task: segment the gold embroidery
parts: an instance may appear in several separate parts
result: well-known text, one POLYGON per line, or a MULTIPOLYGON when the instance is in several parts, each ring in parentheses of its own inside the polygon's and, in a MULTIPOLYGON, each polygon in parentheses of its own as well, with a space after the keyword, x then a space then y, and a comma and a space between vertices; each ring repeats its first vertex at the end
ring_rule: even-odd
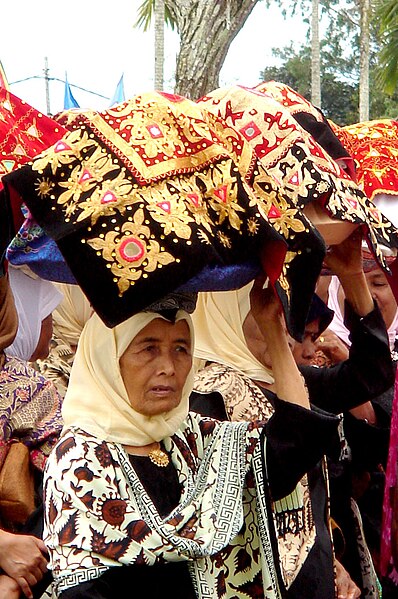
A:
POLYGON ((231 241, 227 235, 220 231, 218 231, 217 234, 217 236, 219 240, 222 244, 225 247, 229 249, 232 247, 231 241))
POLYGON ((247 229, 250 235, 255 235, 257 232, 259 228, 259 224, 257 220, 254 218, 249 218, 247 222, 247 229))
POLYGON ((163 250, 158 242, 150 238, 150 229, 144 223, 144 211, 140 209, 135 213, 133 222, 129 221, 123 224, 120 231, 111 231, 102 237, 86 240, 88 245, 102 254, 103 258, 110 263, 110 268, 119 289, 119 295, 123 295, 126 290, 146 272, 151 272, 176 260, 170 253, 163 250))
POLYGON ((211 244, 209 237, 201 230, 198 230, 197 236, 199 240, 200 241, 208 245, 212 245, 211 244))
POLYGON ((33 171, 40 171, 50 165, 52 170, 52 173, 55 174, 57 169, 63 165, 68 165, 75 161, 76 158, 80 158, 82 150, 88 148, 96 143, 94 140, 90 140, 86 131, 77 130, 69 133, 61 140, 48 149, 41 155, 36 158, 32 165, 33 171))
POLYGON ((190 239, 192 232, 188 223, 194 222, 194 220, 187 212, 185 203, 175 189, 173 194, 173 185, 168 185, 164 180, 155 186, 147 187, 144 193, 139 193, 142 200, 146 200, 148 209, 153 219, 163 227, 164 234, 167 235, 173 232, 179 237, 185 239, 190 239))
POLYGON ((49 195, 54 186, 54 182, 53 184, 48 178, 41 178, 43 179, 38 179, 35 185, 35 188, 40 198, 43 198, 49 195))
POLYGON ((286 254, 281 275, 279 276, 278 281, 285 292, 290 305, 291 296, 291 292, 289 283, 287 279, 287 272, 290 266, 290 265, 297 255, 297 252, 288 251, 286 254))
POLYGON ((208 201, 211 207, 218 215, 218 224, 220 225, 227 219, 231 227, 239 231, 243 221, 238 217, 238 212, 245 212, 245 209, 239 205, 237 195, 238 191, 236 178, 231 176, 231 161, 229 160, 216 164, 206 172, 198 173, 197 179, 203 182, 206 188, 204 195, 208 201))
MULTIPOLYGON (((204 127, 203 131, 206 135, 196 149, 184 147, 184 153, 162 159, 163 149, 158 161, 151 159, 146 162, 141 153, 132 145, 134 140, 123 138, 115 128, 108 124, 101 114, 95 114, 91 121, 100 136, 109 140, 115 148, 118 156, 122 156, 124 161, 129 161, 142 182, 148 182, 163 175, 167 175, 174 171, 194 171, 196 165, 208 163, 223 155, 223 150, 221 146, 213 142, 212 133, 204 127)), ((107 112, 115 117, 121 129, 123 120, 127 117, 131 117, 131 113, 139 108, 149 112, 152 107, 158 105, 163 119, 167 112, 174 115, 174 121, 178 122, 179 117, 184 111, 189 113, 189 117, 183 117, 180 123, 192 122, 194 118, 203 121, 205 117, 197 104, 188 100, 172 103, 158 94, 148 93, 137 97, 129 102, 121 105, 119 109, 107 112)), ((155 121, 147 116, 147 127, 153 125, 155 121)), ((187 127, 179 133, 184 135, 188 134, 187 127)), ((153 146, 148 144, 149 151, 157 145, 155 141, 153 146)), ((170 147, 166 141, 166 151, 170 147)), ((189 129, 189 136, 193 130, 189 129)), ((199 127, 197 122, 194 127, 199 127)))
POLYGON ((131 182, 125 179, 124 174, 121 172, 115 179, 105 181, 100 187, 96 187, 90 198, 86 201, 81 201, 78 208, 82 210, 76 221, 81 221, 91 216, 91 224, 94 225, 99 217, 113 215, 118 210, 120 214, 124 214, 127 205, 131 205, 140 201, 139 195, 133 191, 133 187, 131 182))

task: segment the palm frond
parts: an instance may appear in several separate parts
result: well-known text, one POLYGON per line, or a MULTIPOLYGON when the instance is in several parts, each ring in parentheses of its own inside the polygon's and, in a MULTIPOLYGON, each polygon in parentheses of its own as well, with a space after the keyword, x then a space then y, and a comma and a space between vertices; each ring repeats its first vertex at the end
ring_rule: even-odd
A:
MULTIPOLYGON (((142 4, 138 7, 138 18, 134 26, 139 28, 143 28, 144 31, 147 31, 150 27, 153 17, 155 5, 155 0, 143 0, 142 4)), ((174 18, 171 12, 166 3, 165 4, 165 22, 170 28, 174 30, 176 23, 174 18)))

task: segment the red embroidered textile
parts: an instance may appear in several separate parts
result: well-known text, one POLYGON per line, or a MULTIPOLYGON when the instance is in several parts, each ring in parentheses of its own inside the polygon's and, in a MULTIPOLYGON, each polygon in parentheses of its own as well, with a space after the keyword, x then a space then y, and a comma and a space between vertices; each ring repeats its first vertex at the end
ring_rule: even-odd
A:
MULTIPOLYGON (((64 127, 41 113, 0 85, 0 192, 3 187, 2 177, 28 162, 57 141, 66 131, 64 127)), ((21 210, 22 201, 19 195, 10 190, 9 196, 1 198, 0 205, 0 257, 2 256, 6 247, 21 226, 24 220, 21 210)))
POLYGON ((14 170, 20 165, 29 161, 58 140, 66 133, 66 129, 61 125, 45 115, 41 113, 24 101, 20 99, 5 88, 0 87, 0 177, 14 170))
MULTIPOLYGON (((324 253, 323 241, 289 195, 259 162, 243 134, 201 106, 182 97, 156 93, 140 95, 103 112, 86 111, 70 112, 64 121, 70 132, 30 164, 5 177, 5 186, 21 193, 37 222, 57 243, 68 265, 97 312, 110 327, 174 290, 198 280, 207 269, 215 285, 227 267, 240 268, 247 263, 260 261, 278 291, 287 313, 292 315, 288 323, 293 334, 298 334, 305 321, 307 306, 312 296, 324 253), (293 280, 297 281, 294 295, 290 290, 293 280), (299 313, 290 306, 300 302, 299 313)), ((226 280, 229 289, 243 286, 226 280)))
POLYGON ((337 136, 353 158, 356 166, 357 180, 358 185, 371 200, 379 193, 398 195, 398 121, 384 119, 364 122, 343 127, 331 123, 337 136))
MULTIPOLYGON (((286 86, 272 82, 280 92, 280 100, 275 99, 271 93, 262 93, 263 83, 255 89, 236 86, 217 89, 200 99, 198 103, 225 120, 228 125, 235 128, 248 141, 267 173, 274 179, 296 207, 303 209, 310 203, 322 205, 331 218, 359 225, 366 225, 367 240, 380 265, 386 269, 387 265, 380 246, 396 247, 397 238, 394 227, 369 200, 358 186, 339 165, 292 116, 292 111, 285 108, 288 97, 291 105, 302 109, 304 99, 286 86)), ((287 217, 289 210, 282 210, 284 223, 291 231, 294 227, 287 217)), ((322 119, 322 114, 312 106, 312 113, 322 119)), ((273 213, 267 212, 268 218, 275 226, 273 213)))

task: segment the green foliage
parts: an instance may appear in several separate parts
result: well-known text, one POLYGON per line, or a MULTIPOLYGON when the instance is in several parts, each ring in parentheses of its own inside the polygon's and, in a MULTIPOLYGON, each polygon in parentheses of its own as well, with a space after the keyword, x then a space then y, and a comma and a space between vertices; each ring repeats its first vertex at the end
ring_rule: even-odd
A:
MULTIPOLYGON (((321 77, 322 81, 322 110, 326 116, 340 125, 351 123, 357 120, 358 94, 355 86, 347 80, 340 79, 335 67, 336 62, 331 52, 322 51, 321 77)), ((302 46, 297 53, 291 45, 281 50, 274 50, 273 54, 282 61, 282 65, 278 67, 267 67, 261 73, 261 78, 266 81, 271 80, 281 81, 294 89, 311 102, 311 51, 309 46, 302 46)))
MULTIPOLYGON (((151 24, 153 17, 155 5, 155 0, 144 0, 138 9, 138 18, 134 26, 139 28, 142 27, 144 31, 148 30, 151 24)), ((165 23, 173 29, 175 25, 175 20, 165 1, 165 23)))
MULTIPOLYGON (((358 20, 360 0, 322 0, 323 10, 328 12, 327 29, 321 47, 321 82, 322 110, 326 116, 340 125, 344 125, 358 122, 359 85, 359 33, 358 20)), ((281 49, 274 49, 273 54, 278 60, 279 66, 266 67, 260 75, 263 80, 276 80, 281 81, 293 88, 306 98, 311 101, 311 50, 309 42, 296 49, 291 45, 281 49)), ((378 34, 378 22, 372 21, 371 28, 370 68, 370 119, 385 118, 396 118, 398 114, 398 90, 388 95, 380 83, 379 63, 380 40, 378 34)), ((396 18, 397 30, 396 75, 398 80, 398 0, 378 0, 386 4, 390 4, 391 14, 396 18)), ((303 15, 311 3, 307 0, 291 1, 296 10, 301 10, 303 15)))
POLYGON ((381 47, 379 58, 379 65, 377 73, 377 79, 383 89, 389 94, 393 94, 398 84, 398 2, 395 0, 379 0, 376 6, 376 13, 375 13, 381 47))

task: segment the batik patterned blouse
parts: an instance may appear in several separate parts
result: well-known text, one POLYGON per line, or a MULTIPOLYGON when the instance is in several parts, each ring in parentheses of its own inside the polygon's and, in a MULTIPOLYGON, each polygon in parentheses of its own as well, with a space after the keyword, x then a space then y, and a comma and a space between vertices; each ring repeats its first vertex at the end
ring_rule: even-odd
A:
POLYGON ((274 444, 275 459, 280 461, 287 478, 293 476, 291 491, 303 473, 292 467, 292 446, 301 469, 308 469, 308 462, 318 461, 337 426, 333 417, 281 402, 282 406, 268 423, 220 423, 191 413, 178 431, 171 437, 164 439, 163 443, 177 472, 181 490, 181 501, 167 517, 160 516, 121 445, 103 441, 79 429, 66 430, 47 463, 44 482, 45 510, 44 539, 49 549, 51 564, 58 593, 97 578, 114 566, 149 566, 178 561, 187 563, 197 597, 203 599, 230 597, 238 588, 241 596, 275 599, 280 596, 279 583, 275 567, 269 525, 264 463, 264 448, 274 444))
POLYGON ((46 459, 55 444, 62 429, 61 404, 61 398, 52 382, 48 381, 25 362, 17 358, 6 356, 4 365, 0 372, 0 440, 6 442, 13 438, 17 438, 28 446, 31 452, 31 459, 35 466, 43 470, 46 459))

